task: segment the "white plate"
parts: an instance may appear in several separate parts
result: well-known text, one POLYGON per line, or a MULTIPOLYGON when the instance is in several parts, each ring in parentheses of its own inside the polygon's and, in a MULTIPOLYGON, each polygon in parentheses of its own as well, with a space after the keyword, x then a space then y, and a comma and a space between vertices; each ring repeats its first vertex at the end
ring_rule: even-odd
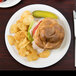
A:
POLYGON ((6 8, 11 7, 19 3, 21 0, 8 0, 4 2, 1 2, 0 4, 0 8, 6 8))
POLYGON ((69 25, 66 19, 59 11, 52 7, 47 5, 39 4, 32 4, 34 5, 29 5, 24 7, 16 12, 11 18, 8 23, 5 31, 5 40, 7 48, 9 52, 15 60, 16 60, 20 63, 26 66, 34 68, 42 68, 50 66, 56 63, 61 59, 62 59, 68 50, 69 46, 70 46, 71 38, 71 33, 69 25), (21 15, 25 10, 28 10, 32 12, 32 11, 39 10, 49 11, 54 13, 59 16, 59 18, 61 21, 61 23, 65 31, 65 36, 62 44, 60 48, 52 50, 50 56, 47 58, 40 58, 36 61, 30 62, 27 61, 26 57, 23 57, 19 56, 18 52, 15 48, 14 46, 10 46, 10 44, 9 44, 7 39, 7 35, 11 35, 10 34, 9 30, 11 25, 15 23, 20 17, 21 15))

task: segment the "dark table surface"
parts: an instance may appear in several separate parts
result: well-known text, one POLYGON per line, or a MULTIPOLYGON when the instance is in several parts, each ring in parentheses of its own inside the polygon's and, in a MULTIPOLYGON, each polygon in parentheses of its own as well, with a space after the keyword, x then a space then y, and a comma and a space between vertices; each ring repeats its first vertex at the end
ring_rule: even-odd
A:
POLYGON ((26 71, 33 70, 38 70, 36 71, 41 70, 51 70, 49 71, 54 70, 76 70, 74 62, 75 57, 74 59, 75 54, 74 56, 75 52, 74 50, 75 44, 74 38, 75 40, 74 35, 74 28, 73 21, 73 17, 72 13, 74 8, 75 2, 74 0, 22 0, 22 2, 21 2, 17 5, 13 7, 5 9, 0 8, 0 70, 28 70, 26 71), (5 42, 5 36, 4 38, 5 33, 5 29, 8 21, 13 14, 18 10, 23 7, 27 5, 31 5, 29 4, 46 4, 51 6, 57 9, 65 16, 69 23, 70 24, 71 32, 72 36, 71 34, 72 39, 71 37, 71 43, 67 53, 59 62, 49 67, 41 69, 35 69, 26 67, 20 64, 12 58, 12 57, 9 53, 6 47, 5 42))

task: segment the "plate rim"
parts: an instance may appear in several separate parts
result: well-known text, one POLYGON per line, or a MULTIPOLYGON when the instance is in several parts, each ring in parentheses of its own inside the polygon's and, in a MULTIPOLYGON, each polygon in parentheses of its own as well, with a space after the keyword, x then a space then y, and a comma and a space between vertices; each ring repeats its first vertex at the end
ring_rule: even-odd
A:
POLYGON ((15 4, 10 5, 10 3, 7 7, 6 5, 1 5, 4 3, 0 3, 0 8, 6 8, 13 7, 14 6, 20 2, 21 2, 21 0, 17 0, 13 3, 15 4))

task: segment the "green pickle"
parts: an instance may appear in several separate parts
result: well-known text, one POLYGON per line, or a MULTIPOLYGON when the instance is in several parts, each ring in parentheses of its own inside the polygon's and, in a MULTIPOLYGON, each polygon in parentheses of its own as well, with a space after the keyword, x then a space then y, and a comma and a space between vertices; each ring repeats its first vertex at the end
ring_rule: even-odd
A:
POLYGON ((45 11, 37 10, 33 12, 32 11, 33 16, 39 18, 44 17, 44 18, 48 17, 56 19, 58 19, 58 16, 55 14, 51 12, 45 11))

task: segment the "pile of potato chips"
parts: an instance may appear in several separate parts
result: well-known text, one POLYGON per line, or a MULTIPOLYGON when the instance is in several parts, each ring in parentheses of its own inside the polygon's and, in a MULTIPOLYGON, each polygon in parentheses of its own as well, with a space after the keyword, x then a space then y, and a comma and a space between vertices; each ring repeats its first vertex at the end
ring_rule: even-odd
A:
POLYGON ((10 45, 14 45, 18 51, 19 55, 24 56, 22 57, 27 57, 28 61, 34 61, 38 59, 39 57, 44 58, 48 57, 50 55, 50 51, 47 50, 42 52, 43 53, 38 54, 36 50, 34 48, 33 50, 32 44, 28 39, 27 35, 28 29, 29 26, 32 20, 34 20, 34 18, 30 12, 31 11, 24 11, 21 16, 21 17, 18 21, 17 20, 15 24, 11 25, 10 29, 10 33, 13 34, 14 34, 14 36, 12 35, 8 35, 8 40, 10 45))

